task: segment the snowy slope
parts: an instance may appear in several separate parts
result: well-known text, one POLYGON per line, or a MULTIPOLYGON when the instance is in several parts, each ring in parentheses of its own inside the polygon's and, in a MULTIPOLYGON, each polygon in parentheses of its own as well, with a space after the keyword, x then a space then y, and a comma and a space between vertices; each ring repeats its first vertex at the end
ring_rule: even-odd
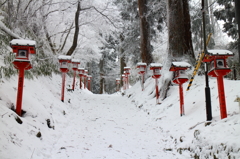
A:
MULTIPOLYGON (((204 77, 197 77, 189 91, 185 93, 185 116, 180 117, 179 112, 179 103, 178 86, 174 85, 169 89, 168 97, 158 105, 155 104, 154 94, 154 79, 148 79, 145 84, 145 90, 141 92, 141 87, 139 82, 126 91, 124 96, 120 93, 109 95, 95 95, 85 89, 80 91, 77 84, 75 92, 66 92, 64 104, 60 100, 61 78, 58 74, 51 77, 40 77, 34 80, 25 80, 24 86, 23 105, 23 109, 27 113, 21 118, 22 124, 20 124, 14 119, 18 117, 10 108, 15 105, 17 81, 17 77, 9 79, 4 79, 0 81, 0 116, 0 159, 63 159, 67 158, 76 159, 114 158, 118 159, 149 158, 163 159, 170 158, 193 158, 198 156, 201 158, 208 156, 208 158, 225 158, 229 155, 236 158, 240 158, 240 117, 238 103, 234 102, 236 95, 240 95, 239 85, 240 81, 235 81, 225 80, 225 88, 228 118, 221 120, 220 117, 217 88, 216 79, 210 79, 210 85, 212 96, 212 104, 213 120, 211 124, 207 126, 206 121, 204 90, 204 77)), ((72 79, 67 76, 67 87, 72 84, 72 79)), ((184 84, 185 89, 188 84, 184 84)))

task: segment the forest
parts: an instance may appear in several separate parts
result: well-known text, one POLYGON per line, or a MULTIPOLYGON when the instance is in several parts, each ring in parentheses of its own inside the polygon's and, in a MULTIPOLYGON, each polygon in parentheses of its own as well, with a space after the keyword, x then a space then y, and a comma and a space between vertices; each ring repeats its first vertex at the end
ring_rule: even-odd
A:
MULTIPOLYGON (((60 55, 71 55, 73 59, 79 59, 83 68, 87 69, 92 78, 92 92, 98 94, 115 92, 115 79, 120 78, 123 73, 123 68, 127 66, 131 68, 131 73, 130 84, 136 83, 139 79, 136 66, 137 62, 145 62, 149 66, 150 63, 161 63, 167 68, 172 61, 184 61, 194 65, 198 55, 204 48, 204 31, 207 37, 211 32, 213 34, 206 49, 226 49, 234 52, 234 57, 228 59, 228 67, 232 69, 235 74, 231 73, 226 77, 236 80, 240 78, 239 46, 239 31, 237 26, 240 22, 239 5, 239 0, 152 0, 150 1, 144 0, 42 0, 0 0, 0 74, 0 78, 10 78, 18 73, 12 63, 14 56, 10 47, 9 42, 14 39, 27 39, 36 41, 36 47, 37 53, 32 59, 33 69, 25 71, 25 77, 29 79, 37 78, 41 76, 50 76, 54 73, 60 74, 59 67, 59 63, 57 57, 60 55), (203 11, 205 16, 205 25, 203 28, 203 11)), ((204 72, 203 66, 198 72, 204 72)), ((146 78, 152 76, 148 72, 146 78)), ((72 72, 67 73, 71 76, 72 72)))

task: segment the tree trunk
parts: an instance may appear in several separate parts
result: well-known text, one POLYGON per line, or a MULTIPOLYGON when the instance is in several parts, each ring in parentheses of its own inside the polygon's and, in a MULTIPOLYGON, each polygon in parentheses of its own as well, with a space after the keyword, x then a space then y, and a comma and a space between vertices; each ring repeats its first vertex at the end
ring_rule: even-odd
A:
MULTIPOLYGON (((188 60, 186 61, 194 65, 195 61, 195 56, 193 50, 191 32, 191 27, 189 11, 188 0, 168 0, 168 30, 169 34, 168 41, 169 46, 168 47, 168 57, 166 60, 163 70, 168 70, 171 66, 172 61, 183 61, 188 60)), ((161 98, 163 99, 167 97, 167 92, 169 89, 173 75, 174 74, 170 72, 166 72, 166 74, 163 74, 161 78, 163 84, 160 90, 161 92, 161 98)))
MULTIPOLYGON (((122 77, 121 77, 124 72, 124 67, 126 67, 125 59, 124 50, 122 46, 120 48, 120 85, 123 86, 123 82, 122 77)), ((120 38, 121 42, 125 41, 124 40, 124 37, 121 33, 120 38)))
POLYGON ((235 0, 235 13, 236 21, 238 28, 237 26, 238 32, 238 48, 239 62, 240 64, 240 1, 239 0, 235 0))
POLYGON ((153 58, 151 52, 151 47, 149 35, 150 31, 149 24, 147 21, 146 17, 147 11, 147 0, 138 0, 139 13, 140 21, 140 28, 141 46, 141 54, 142 62, 148 63, 147 64, 147 65, 153 62, 153 58))
POLYGON ((187 58, 189 62, 193 64, 195 60, 195 56, 193 51, 191 33, 191 28, 189 10, 188 0, 168 0, 168 13, 169 13, 168 17, 168 21, 169 41, 169 55, 173 57, 173 60, 178 60, 183 58, 187 58))
POLYGON ((79 29, 79 16, 81 8, 80 5, 80 1, 78 1, 77 12, 76 10, 75 17, 75 31, 74 36, 73 43, 71 47, 67 53, 66 55, 72 55, 77 46, 78 39, 79 29))

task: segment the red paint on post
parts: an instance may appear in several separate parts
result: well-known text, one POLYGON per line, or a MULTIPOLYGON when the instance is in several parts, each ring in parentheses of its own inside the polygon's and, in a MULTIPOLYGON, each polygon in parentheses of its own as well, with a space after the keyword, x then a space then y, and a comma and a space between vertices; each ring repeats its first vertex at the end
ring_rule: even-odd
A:
POLYGON ((182 83, 179 84, 179 88, 180 102, 180 114, 181 116, 185 115, 184 108, 184 101, 183 90, 182 83))
POLYGON ((16 113, 20 116, 22 116, 22 99, 23 93, 24 77, 24 68, 20 68, 19 71, 18 86, 17 98, 16 105, 16 113))
POLYGON ((78 75, 80 76, 80 89, 82 89, 82 75, 78 75))
POLYGON ((158 78, 155 78, 156 92, 156 102, 158 105, 159 101, 159 97, 158 86, 158 78))
POLYGON ((74 71, 74 75, 73 79, 72 90, 76 89, 75 88, 75 81, 76 75, 76 71, 74 71))
POLYGON ((221 119, 227 118, 227 112, 226 105, 225 96, 224 85, 223 76, 218 76, 217 79, 218 89, 219 99, 220 107, 220 111, 221 119))
POLYGON ((62 74, 62 84, 61 97, 61 101, 64 102, 64 94, 65 90, 64 92, 65 88, 65 82, 66 74, 64 71, 62 74))
POLYGON ((225 50, 208 50, 208 54, 206 54, 203 60, 203 62, 209 62, 210 64, 210 69, 208 73, 209 76, 213 77, 217 77, 218 90, 220 109, 220 113, 221 119, 227 118, 227 113, 225 97, 224 84, 223 77, 229 73, 231 72, 231 70, 227 65, 227 58, 234 55, 231 51, 225 50))
POLYGON ((19 39, 13 39, 10 43, 11 46, 13 50, 13 53, 17 54, 15 55, 16 59, 14 59, 13 63, 15 68, 19 70, 18 85, 17 97, 16 102, 16 113, 20 116, 22 116, 22 99, 23 95, 24 77, 24 71, 32 68, 30 56, 30 54, 34 54, 36 53, 35 48, 35 41, 19 39))
POLYGON ((150 70, 154 71, 153 72, 152 78, 155 79, 156 94, 156 103, 159 104, 159 97, 158 82, 158 78, 162 77, 161 76, 160 69, 161 71, 162 65, 163 64, 157 63, 151 63, 150 66, 150 70))

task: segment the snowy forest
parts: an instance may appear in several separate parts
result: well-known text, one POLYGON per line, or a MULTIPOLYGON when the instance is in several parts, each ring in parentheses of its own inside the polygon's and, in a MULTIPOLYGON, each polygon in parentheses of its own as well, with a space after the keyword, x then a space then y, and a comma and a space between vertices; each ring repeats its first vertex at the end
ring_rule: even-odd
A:
MULTIPOLYGON (((186 0, 182 1, 172 0, 154 0, 150 1, 142 0, 106 0, 102 1, 94 0, 73 0, 69 1, 63 0, 40 0, 42 1, 30 0, 25 1, 17 0, 1 0, 0 8, 1 58, 4 62, 0 68, 0 78, 9 78, 17 73, 11 62, 14 58, 8 43, 13 39, 26 39, 35 40, 37 53, 33 58, 33 69, 26 71, 26 77, 31 79, 40 76, 50 76, 52 72, 60 74, 57 57, 60 55, 69 55, 81 61, 81 67, 86 68, 92 77, 92 92, 97 94, 106 93, 113 93, 115 90, 115 79, 120 77, 123 72, 123 68, 127 66, 132 68, 132 77, 130 83, 134 83, 138 80, 136 66, 137 62, 146 62, 148 65, 153 62, 158 62, 166 65, 172 60, 180 59, 188 62, 194 65, 196 58, 203 48, 202 9, 202 5, 200 0, 186 0)), ((239 58, 237 48, 237 25, 235 17, 235 6, 233 0, 210 0, 205 2, 206 14, 206 34, 213 33, 208 48, 211 49, 227 49, 235 53, 235 57, 229 61, 229 67, 237 70, 237 78, 239 78, 239 58)), ((69 76, 73 73, 69 71, 69 76)))

